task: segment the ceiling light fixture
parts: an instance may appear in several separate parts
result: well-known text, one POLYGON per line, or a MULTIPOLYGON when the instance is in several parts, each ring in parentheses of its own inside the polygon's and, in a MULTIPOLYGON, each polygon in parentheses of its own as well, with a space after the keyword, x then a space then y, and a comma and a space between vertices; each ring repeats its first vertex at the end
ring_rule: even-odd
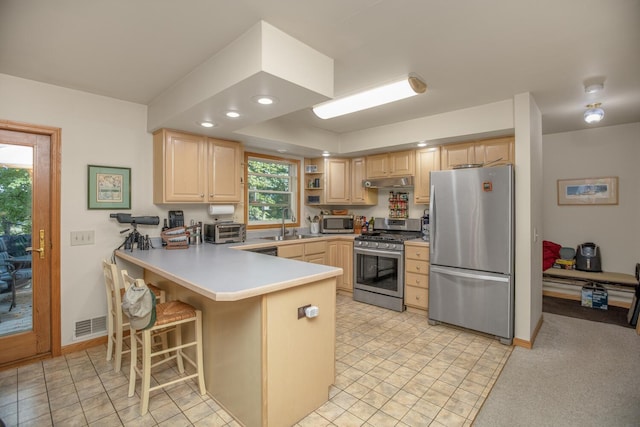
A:
POLYGON ((418 142, 417 145, 419 147, 426 147, 427 145, 428 144, 424 141, 420 141, 422 142, 418 142))
POLYGON ((327 151, 324 151, 322 154, 323 157, 329 157, 330 155, 331 154, 327 151))
POLYGON ((586 86, 585 87, 585 92, 588 94, 593 94, 601 91, 604 87, 602 83, 598 83, 600 84, 593 84, 586 86))
POLYGON ((314 114, 322 119, 328 119, 363 110, 411 97, 426 92, 427 85, 418 77, 413 75, 409 75, 401 80, 396 81, 378 87, 341 98, 336 99, 319 104, 313 107, 314 114))
POLYGON ((604 116, 604 112, 602 108, 600 108, 601 103, 596 103, 592 104, 588 104, 587 109, 584 114, 584 118, 585 122, 589 124, 596 123, 600 122, 604 116))
POLYGON ((224 114, 228 117, 231 118, 239 118, 241 114, 236 111, 228 111, 224 114))
POLYGON ((263 105, 271 105, 277 102, 277 98, 271 96, 265 95, 260 95, 252 97, 252 100, 257 103, 263 105))
POLYGON ((203 122, 198 122, 199 125, 206 128, 211 128, 216 126, 216 124, 212 122, 208 121, 201 121, 203 122))

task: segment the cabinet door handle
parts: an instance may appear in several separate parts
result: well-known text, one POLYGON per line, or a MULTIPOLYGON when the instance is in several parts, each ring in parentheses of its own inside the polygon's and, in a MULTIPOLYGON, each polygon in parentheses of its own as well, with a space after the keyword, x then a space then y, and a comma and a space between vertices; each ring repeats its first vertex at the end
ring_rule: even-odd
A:
POLYGON ((204 198, 204 194, 200 194, 200 197, 204 198))

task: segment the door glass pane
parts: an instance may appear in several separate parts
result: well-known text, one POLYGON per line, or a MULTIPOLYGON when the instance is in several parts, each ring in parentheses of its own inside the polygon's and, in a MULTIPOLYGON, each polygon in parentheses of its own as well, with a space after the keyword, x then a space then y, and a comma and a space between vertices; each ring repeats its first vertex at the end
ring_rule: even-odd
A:
POLYGON ((33 330, 33 304, 31 254, 25 250, 32 245, 32 188, 33 148, 25 146, 0 144, 0 336, 8 335, 33 330))

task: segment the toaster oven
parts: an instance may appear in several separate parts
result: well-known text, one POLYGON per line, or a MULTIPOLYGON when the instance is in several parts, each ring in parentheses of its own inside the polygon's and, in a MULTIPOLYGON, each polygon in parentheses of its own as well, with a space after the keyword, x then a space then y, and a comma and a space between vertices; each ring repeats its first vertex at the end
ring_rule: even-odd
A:
POLYGON ((209 243, 220 244, 227 243, 244 242, 246 238, 246 225, 244 224, 228 222, 221 222, 217 223, 210 223, 204 224, 204 241, 209 243))

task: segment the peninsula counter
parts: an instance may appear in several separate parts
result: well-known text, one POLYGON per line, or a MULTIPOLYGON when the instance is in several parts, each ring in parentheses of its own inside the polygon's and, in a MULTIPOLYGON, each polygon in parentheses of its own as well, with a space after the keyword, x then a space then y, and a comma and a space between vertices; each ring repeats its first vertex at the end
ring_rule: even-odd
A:
POLYGON ((182 300, 203 311, 203 343, 205 366, 205 380, 208 393, 240 422, 246 426, 264 426, 275 427, 292 425, 328 400, 329 386, 335 381, 335 319, 336 277, 342 274, 342 269, 239 250, 228 245, 204 244, 181 250, 116 251, 117 258, 124 262, 122 268, 127 269, 133 265, 143 269, 145 282, 155 284, 166 291, 168 299, 182 300), (320 309, 316 318, 298 318, 298 308, 312 304, 320 309))

